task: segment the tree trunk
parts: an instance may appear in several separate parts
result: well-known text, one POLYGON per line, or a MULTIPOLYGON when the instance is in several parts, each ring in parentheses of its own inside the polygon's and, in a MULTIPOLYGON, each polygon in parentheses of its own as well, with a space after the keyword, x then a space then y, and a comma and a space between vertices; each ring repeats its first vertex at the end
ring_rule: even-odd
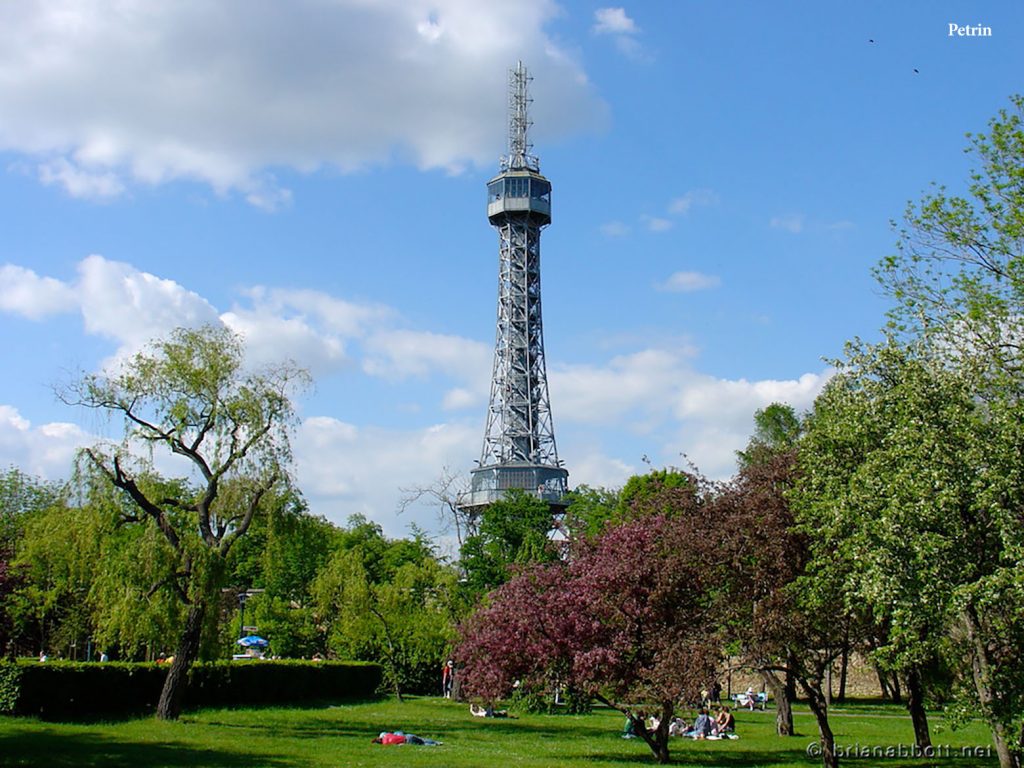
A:
POLYGON ((915 666, 908 671, 906 677, 907 701, 907 707, 909 711, 914 729, 916 746, 919 754, 926 754, 931 745, 929 728, 923 698, 924 693, 919 668, 915 666))
POLYGON ((189 606, 185 627, 169 670, 160 696, 157 711, 157 718, 163 720, 177 720, 182 710, 187 683, 187 673, 198 657, 206 606, 204 600, 189 606))
MULTIPOLYGON (((669 730, 674 714, 674 704, 671 700, 662 702, 658 727, 653 732, 648 729, 640 716, 638 732, 649 746, 656 758, 659 764, 666 764, 670 763, 669 742, 669 730)), ((633 726, 637 726, 635 718, 633 726)))
POLYGON ((892 698, 887 677, 885 672, 876 664, 875 669, 877 676, 882 699, 884 700, 892 698))
POLYGON ((824 768, 838 768, 839 758, 835 751, 835 744, 834 735, 828 721, 828 707, 825 694, 822 689, 819 681, 816 686, 801 677, 800 683, 808 698, 808 703, 817 721, 819 732, 819 746, 824 768))
POLYGON ((643 713, 635 711, 612 701, 599 694, 595 694, 594 698, 603 704, 624 714, 632 724, 634 733, 645 741, 660 764, 666 764, 670 763, 669 742, 669 729, 674 716, 675 708, 674 702, 670 700, 661 702, 661 716, 658 728, 653 732, 649 730, 643 713))
POLYGON ((997 695, 991 685, 991 664, 986 643, 982 636, 980 622, 973 608, 968 607, 961 615, 972 647, 972 674, 981 710, 989 724, 999 760, 1000 768, 1021 768, 1021 756, 1011 750, 1006 726, 992 712, 992 705, 997 695))
POLYGON ((776 730, 778 736, 794 736, 793 727, 792 702, 788 683, 788 679, 783 679, 775 672, 771 670, 761 670, 761 675, 773 698, 776 703, 776 730))
POLYGON ((795 702, 797 697, 796 677, 793 671, 796 667, 796 654, 791 650, 787 652, 787 658, 785 676, 786 693, 787 697, 790 702, 795 702))
POLYGON ((850 651, 849 632, 849 619, 848 617, 846 627, 844 634, 841 658, 839 690, 837 699, 841 702, 845 701, 848 676, 848 671, 850 651))

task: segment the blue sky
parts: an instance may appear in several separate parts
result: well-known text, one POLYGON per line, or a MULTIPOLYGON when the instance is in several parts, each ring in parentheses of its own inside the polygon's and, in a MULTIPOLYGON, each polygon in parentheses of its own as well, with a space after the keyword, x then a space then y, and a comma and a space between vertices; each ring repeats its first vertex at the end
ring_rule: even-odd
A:
POLYGON ((715 2, 704 0, 647 3, 298 0, 294 2, 89 2, 53 0, 0 5, 0 331, 6 364, 0 387, 0 461, 51 478, 67 475, 76 446, 117 435, 117 426, 56 402, 52 385, 110 365, 177 325, 222 321, 246 336, 254 363, 292 357, 312 370, 317 388, 300 402, 296 475, 313 511, 337 521, 361 512, 397 536, 413 521, 436 531, 436 511, 425 504, 397 514, 401 488, 427 485, 445 469, 467 472, 481 448, 495 324, 497 240, 485 217, 485 186, 506 146, 506 70, 521 58, 534 76, 531 139, 553 188, 553 222, 541 238, 545 336, 556 438, 572 482, 614 487, 647 466, 682 465, 686 456, 712 477, 729 476, 756 409, 779 399, 806 410, 829 375, 827 363, 851 336, 876 338, 886 306, 869 271, 895 244, 890 223, 935 180, 960 191, 968 175, 965 132, 979 132, 1022 86, 1024 9, 1019 2, 715 2), (949 36, 950 24, 989 26, 992 36, 949 36))

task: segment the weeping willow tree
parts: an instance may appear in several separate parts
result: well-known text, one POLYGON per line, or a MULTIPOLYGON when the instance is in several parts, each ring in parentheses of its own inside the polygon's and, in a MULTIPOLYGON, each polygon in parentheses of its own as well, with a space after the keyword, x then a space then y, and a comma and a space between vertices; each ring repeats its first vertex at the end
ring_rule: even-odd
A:
POLYGON ((178 628, 176 651, 158 705, 158 718, 175 720, 180 714, 188 671, 199 655, 203 626, 226 571, 226 558, 236 542, 247 533, 255 517, 263 512, 270 495, 288 485, 291 457, 289 436, 295 420, 291 396, 308 381, 308 374, 288 363, 255 372, 244 367, 242 340, 223 326, 178 330, 155 342, 111 372, 85 376, 62 393, 64 401, 107 413, 123 425, 123 439, 85 449, 80 458, 81 476, 108 483, 127 499, 118 519, 118 526, 142 526, 163 539, 159 545, 143 537, 137 556, 143 569, 153 566, 151 593, 170 593, 182 607, 184 621, 178 628), (155 462, 170 466, 176 457, 183 479, 176 482, 159 481, 155 462))

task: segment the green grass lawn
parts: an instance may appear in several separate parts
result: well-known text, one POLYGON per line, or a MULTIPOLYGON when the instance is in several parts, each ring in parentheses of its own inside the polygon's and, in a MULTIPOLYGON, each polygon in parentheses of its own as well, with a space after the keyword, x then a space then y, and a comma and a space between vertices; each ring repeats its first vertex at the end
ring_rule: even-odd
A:
MULTIPOLYGON (((588 716, 528 715, 509 720, 470 717, 468 706, 436 698, 414 698, 401 704, 391 699, 323 707, 207 710, 189 713, 176 723, 163 723, 151 718, 109 723, 48 723, 35 720, 0 717, 0 766, 128 766, 135 768, 210 766, 229 768, 298 768, 364 766, 419 766, 458 767, 555 766, 587 763, 611 767, 656 765, 643 741, 620 738, 624 718, 616 712, 599 710, 588 716), (374 745, 369 742, 380 731, 397 729, 444 741, 440 747, 374 745)), ((697 742, 686 739, 672 740, 673 765, 730 768, 761 766, 773 768, 820 765, 820 759, 806 757, 807 744, 816 740, 816 725, 806 709, 796 709, 797 738, 781 739, 774 735, 774 712, 737 712, 738 740, 697 742)), ((832 720, 838 744, 863 746, 913 744, 912 729, 904 710, 896 706, 837 706, 832 720)), ((998 764, 994 754, 988 758, 941 757, 928 760, 868 757, 845 759, 845 765, 906 767, 923 765, 974 768, 998 764)), ((987 730, 979 722, 954 732, 935 714, 931 720, 933 743, 975 747, 991 744, 987 730)))

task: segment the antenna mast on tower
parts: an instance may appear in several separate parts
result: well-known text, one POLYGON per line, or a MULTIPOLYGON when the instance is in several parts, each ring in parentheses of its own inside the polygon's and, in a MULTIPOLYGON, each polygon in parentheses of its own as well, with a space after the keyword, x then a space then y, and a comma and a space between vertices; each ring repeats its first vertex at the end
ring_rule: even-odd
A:
POLYGON ((532 145, 529 141, 528 132, 532 123, 529 118, 529 105, 533 102, 528 93, 529 82, 533 80, 520 60, 515 68, 509 70, 508 85, 508 106, 509 120, 508 155, 501 158, 500 167, 502 172, 513 170, 529 170, 539 173, 539 158, 531 154, 532 145))

